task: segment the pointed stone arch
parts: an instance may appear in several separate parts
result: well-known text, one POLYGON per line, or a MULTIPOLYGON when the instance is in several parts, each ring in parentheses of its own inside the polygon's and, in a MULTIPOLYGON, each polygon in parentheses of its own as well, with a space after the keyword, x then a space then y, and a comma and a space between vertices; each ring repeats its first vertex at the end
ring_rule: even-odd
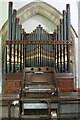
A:
MULTIPOLYGON (((45 2, 32 2, 28 4, 27 4, 19 9, 18 12, 17 17, 18 15, 21 24, 22 24, 29 19, 34 16, 38 14, 44 17, 50 21, 54 24, 54 29, 56 29, 56 27, 59 23, 60 25, 60 20, 62 17, 62 16, 61 12, 56 9, 56 8, 45 2)), ((3 26, 1 30, 2 34, 4 33, 5 35, 5 32, 8 33, 6 32, 8 27, 7 28, 8 22, 7 20, 6 22, 3 26)), ((76 33, 74 28, 71 26, 72 36, 74 38, 78 37, 77 36, 77 33, 76 33)))
POLYGON ((19 9, 18 14, 19 20, 20 18, 20 23, 22 24, 23 23, 28 19, 36 15, 37 14, 38 14, 45 17, 47 19, 53 23, 55 27, 59 24, 60 20, 61 17, 62 19, 62 14, 55 8, 48 4, 44 2, 32 2, 28 4, 19 9))

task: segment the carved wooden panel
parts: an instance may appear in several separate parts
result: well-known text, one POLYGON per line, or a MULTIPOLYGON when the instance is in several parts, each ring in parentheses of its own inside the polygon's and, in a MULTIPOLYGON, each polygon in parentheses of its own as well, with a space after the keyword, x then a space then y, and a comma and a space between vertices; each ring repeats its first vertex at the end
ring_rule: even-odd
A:
POLYGON ((40 82, 44 83, 45 81, 46 85, 48 82, 50 84, 54 82, 54 77, 53 73, 26 73, 26 83, 36 82, 37 83, 42 83, 40 82))
POLYGON ((58 87, 61 92, 64 92, 67 91, 65 92, 74 91, 74 84, 73 80, 69 79, 64 79, 66 80, 57 80, 56 83, 57 89, 58 87))
POLYGON ((44 83, 44 81, 47 85, 47 83, 52 84, 54 81, 54 68, 52 67, 26 67, 24 70, 24 78, 25 82, 24 80, 25 83, 30 83, 34 82, 39 83, 44 83))

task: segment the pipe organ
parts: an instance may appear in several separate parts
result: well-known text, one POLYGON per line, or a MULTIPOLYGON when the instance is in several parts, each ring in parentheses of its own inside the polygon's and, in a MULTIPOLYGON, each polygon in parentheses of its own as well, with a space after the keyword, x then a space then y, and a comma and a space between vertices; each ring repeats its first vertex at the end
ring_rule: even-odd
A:
MULTIPOLYGON (((57 26, 53 33, 54 34, 49 33, 40 25, 35 28, 31 33, 26 33, 24 28, 22 26, 19 21, 19 19, 17 16, 17 10, 13 9, 13 2, 9 2, 9 6, 8 25, 9 29, 8 30, 8 40, 6 40, 6 45, 5 49, 6 55, 5 57, 6 61, 5 67, 6 71, 6 80, 5 84, 9 84, 7 79, 11 80, 13 76, 13 78, 18 80, 19 81, 18 86, 20 86, 22 77, 21 77, 24 70, 26 68, 32 67, 31 70, 37 67, 40 69, 42 68, 40 67, 47 67, 48 70, 51 67, 53 67, 54 71, 55 71, 54 74, 57 87, 59 87, 59 89, 66 89, 68 88, 64 86, 67 85, 71 90, 73 87, 73 80, 72 61, 72 44, 73 42, 71 36, 71 32, 70 13, 70 6, 68 3, 66 6, 66 10, 63 10, 63 16, 60 20, 60 24, 58 25, 57 26), (19 77, 19 78, 16 77, 20 76, 19 77), (65 78, 63 77, 66 76, 65 78), (67 81, 68 79, 68 83, 67 81), (62 85, 63 83, 63 87, 62 85), (65 79, 67 80, 64 80, 65 79)), ((9 90, 8 86, 5 91, 8 92, 8 88, 9 90)), ((15 86, 16 84, 16 80, 14 85, 15 86)), ((14 94, 16 92, 15 90, 14 94)), ((11 86, 10 84, 9 86, 11 86)))
POLYGON ((9 17, 8 21, 9 25, 9 32, 8 39, 10 39, 6 41, 6 73, 13 72, 13 73, 22 71, 24 67, 39 66, 37 67, 50 66, 55 66, 55 71, 60 73, 65 72, 69 72, 73 70, 71 70, 72 62, 72 53, 71 55, 72 49, 71 31, 70 20, 70 6, 68 3, 66 6, 66 10, 63 10, 63 17, 64 18, 60 19, 60 25, 57 25, 56 31, 55 29, 53 33, 54 34, 50 34, 39 25, 32 33, 27 34, 20 24, 19 22, 19 18, 17 18, 17 11, 14 9, 13 11, 13 3, 11 2, 9 2, 9 17), (48 43, 48 41, 50 42, 52 43, 48 43))
POLYGON ((36 104, 36 99, 37 97, 37 102, 46 102, 46 104, 48 104, 48 115, 50 118, 50 112, 51 110, 50 105, 53 104, 53 97, 58 96, 58 92, 71 91, 75 90, 74 89, 73 81, 72 60, 72 47, 73 41, 71 37, 71 32, 70 13, 70 6, 68 3, 66 6, 66 10, 63 10, 63 16, 60 20, 60 24, 58 25, 57 26, 53 33, 53 34, 48 33, 41 25, 37 26, 31 33, 26 33, 19 21, 19 19, 17 16, 17 10, 13 9, 13 3, 9 1, 9 8, 8 25, 9 29, 8 33, 8 40, 6 40, 6 45, 5 49, 6 55, 5 57, 6 61, 6 69, 5 78, 6 76, 4 92, 7 93, 11 94, 15 93, 20 93, 20 115, 25 112, 24 111, 23 109, 25 105, 24 103, 23 105, 25 98, 29 103, 28 99, 33 102, 33 97, 36 104), (45 99, 43 98, 46 97, 45 99))

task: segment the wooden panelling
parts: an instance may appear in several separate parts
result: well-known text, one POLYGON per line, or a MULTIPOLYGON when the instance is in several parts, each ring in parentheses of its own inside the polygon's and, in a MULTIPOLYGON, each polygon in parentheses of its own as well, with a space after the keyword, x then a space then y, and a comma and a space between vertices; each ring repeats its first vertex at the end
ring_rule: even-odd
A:
POLYGON ((27 82, 31 83, 32 82, 39 83, 37 82, 41 83, 45 83, 48 84, 46 83, 52 84, 54 81, 54 77, 53 73, 26 73, 26 82, 29 83, 27 82))
POLYGON ((5 75, 5 79, 8 80, 22 80, 23 76, 22 72, 19 72, 15 73, 8 73, 5 75))
POLYGON ((5 91, 4 89, 5 93, 13 93, 11 94, 15 93, 19 93, 21 86, 21 81, 19 80, 6 80, 5 85, 5 89, 4 87, 5 91))
POLYGON ((24 79, 25 81, 23 82, 28 83, 33 83, 31 82, 38 83, 46 83, 47 85, 47 83, 51 84, 54 83, 54 68, 52 67, 26 67, 24 70, 25 75, 24 73, 24 79))
MULTIPOLYGON (((54 70, 55 69, 44 67, 46 68, 41 67, 39 68, 32 68, 34 69, 30 68, 27 68, 24 70, 26 74, 24 75, 25 79, 25 82, 30 83, 31 83, 31 84, 35 82, 38 83, 38 82, 40 83, 41 81, 41 85, 43 83, 48 84, 46 83, 52 84, 53 82, 53 85, 56 81, 56 87, 59 88, 60 93, 61 92, 78 91, 80 91, 75 89, 74 88, 73 74, 71 73, 56 73, 55 75, 54 70), (43 72, 44 70, 44 73, 40 73, 38 72, 43 72)), ((6 74, 6 77, 4 87, 4 93, 8 93, 12 94, 19 93, 19 92, 21 88, 21 83, 23 80, 23 74, 21 73, 10 73, 6 74)))
POLYGON ((10 87, 11 88, 15 87, 15 81, 9 81, 11 80, 7 81, 7 84, 6 84, 9 90, 10 87))
POLYGON ((59 88, 59 91, 63 92, 74 91, 74 85, 73 80, 69 79, 71 80, 67 79, 63 79, 65 80, 57 80, 56 83, 57 88, 59 88))
POLYGON ((22 73, 18 72, 19 73, 7 73, 5 76, 4 90, 4 93, 15 94, 20 92, 21 84, 22 79, 23 77, 22 73))

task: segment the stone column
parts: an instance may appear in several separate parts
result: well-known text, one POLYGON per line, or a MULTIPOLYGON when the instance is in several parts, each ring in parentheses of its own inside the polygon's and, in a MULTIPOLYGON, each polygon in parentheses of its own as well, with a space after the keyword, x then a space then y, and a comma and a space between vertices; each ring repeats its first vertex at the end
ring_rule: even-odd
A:
POLYGON ((2 47, 1 36, 0 39, 0 94, 2 91, 2 47))
POLYGON ((78 37, 79 35, 78 42, 78 88, 80 88, 80 0, 78 3, 78 37))
MULTIPOLYGON (((1 100, 1 96, 2 90, 2 50, 1 39, 1 35, 0 37, 0 99, 1 100)), ((2 105, 1 107, 2 103, 0 101, 0 117, 2 117, 2 105)))

